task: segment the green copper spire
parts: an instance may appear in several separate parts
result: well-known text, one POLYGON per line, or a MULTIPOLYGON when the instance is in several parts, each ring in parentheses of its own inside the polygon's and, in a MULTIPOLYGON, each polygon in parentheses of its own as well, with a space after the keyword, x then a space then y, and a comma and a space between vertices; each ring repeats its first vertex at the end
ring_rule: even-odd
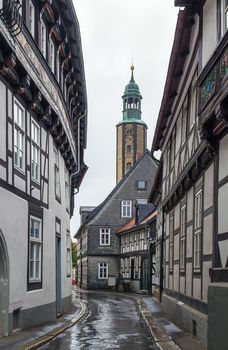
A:
POLYGON ((133 64, 132 64, 130 68, 131 70, 131 77, 130 82, 126 85, 125 89, 124 94, 122 97, 123 101, 123 121, 122 121, 130 123, 135 122, 144 124, 144 123, 141 119, 141 103, 142 97, 140 93, 138 85, 135 83, 134 76, 134 70, 135 68, 133 64))

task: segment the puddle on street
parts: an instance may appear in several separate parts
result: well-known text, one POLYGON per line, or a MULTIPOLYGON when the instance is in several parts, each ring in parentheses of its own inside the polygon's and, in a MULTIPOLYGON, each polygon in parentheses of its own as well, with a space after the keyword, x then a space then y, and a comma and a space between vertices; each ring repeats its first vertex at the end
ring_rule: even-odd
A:
POLYGON ((129 298, 112 296, 99 293, 83 293, 85 292, 76 294, 80 299, 87 304, 88 310, 87 316, 68 331, 41 348, 42 349, 58 350, 62 349, 79 350, 104 350, 108 349, 133 350, 155 350, 156 348, 155 344, 146 327, 144 322, 140 318, 134 300, 129 298))

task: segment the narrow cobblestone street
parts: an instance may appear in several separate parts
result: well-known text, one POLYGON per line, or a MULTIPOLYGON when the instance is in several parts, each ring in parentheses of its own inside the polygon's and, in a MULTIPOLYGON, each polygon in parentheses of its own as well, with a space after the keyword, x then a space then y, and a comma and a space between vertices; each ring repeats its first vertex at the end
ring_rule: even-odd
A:
POLYGON ((106 295, 101 293, 96 293, 92 294, 88 293, 80 293, 81 300, 87 304, 88 310, 86 317, 67 332, 55 339, 41 349, 57 349, 94 350, 116 349, 127 350, 141 350, 156 349, 155 344, 148 331, 144 323, 140 318, 136 308, 136 304, 134 300, 119 296, 106 295))

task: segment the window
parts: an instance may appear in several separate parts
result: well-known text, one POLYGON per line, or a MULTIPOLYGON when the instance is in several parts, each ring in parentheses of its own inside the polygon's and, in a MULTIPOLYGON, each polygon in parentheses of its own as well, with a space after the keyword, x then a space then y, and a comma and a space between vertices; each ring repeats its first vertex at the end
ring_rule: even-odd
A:
POLYGON ((144 244, 144 233, 141 229, 140 233, 139 244, 139 250, 143 250, 144 244))
POLYGON ((182 109, 182 123, 181 140, 181 145, 183 145, 185 143, 186 139, 187 120, 188 114, 188 95, 187 95, 184 102, 182 109))
POLYGON ((46 59, 46 50, 47 38, 47 34, 46 27, 42 19, 41 18, 40 29, 40 49, 42 54, 46 59))
POLYGON ((170 153, 171 151, 170 158, 170 168, 171 170, 174 164, 175 152, 175 141, 176 137, 175 132, 175 127, 172 132, 172 135, 170 141, 171 142, 170 146, 171 148, 170 153))
POLYGON ((168 176, 170 171, 170 167, 171 161, 170 163, 171 159, 171 140, 169 140, 167 147, 167 174, 168 176))
POLYGON ((37 282, 41 281, 41 258, 42 236, 42 222, 41 220, 31 216, 30 219, 29 243, 29 282, 37 282))
POLYGON ((140 181, 137 181, 137 190, 146 190, 146 181, 142 180, 138 180, 140 181))
POLYGON ((27 3, 28 5, 27 14, 28 18, 27 19, 28 29, 33 37, 34 39, 35 33, 35 7, 32 1, 33 0, 29 0, 27 3))
POLYGON ((49 51, 49 65, 53 73, 55 73, 55 51, 54 42, 53 44, 52 40, 50 40, 49 51))
POLYGON ((32 119, 31 124, 31 173, 32 179, 38 182, 40 177, 40 173, 39 175, 40 169, 40 129, 36 122, 32 119))
POLYGON ((185 268, 185 253, 186 235, 186 205, 184 205, 181 207, 180 218, 180 268, 183 269, 185 268))
POLYGON ((225 7, 224 11, 225 19, 225 32, 228 28, 228 0, 225 0, 225 7))
POLYGON ((107 279, 108 277, 108 263, 106 262, 102 262, 98 264, 98 279, 107 279))
POLYGON ((174 245, 174 215, 170 216, 169 227, 169 270, 172 271, 173 269, 173 261, 174 255, 173 257, 174 245))
POLYGON ((228 28, 228 0, 223 0, 222 3, 222 30, 223 34, 225 34, 228 28))
POLYGON ((61 73, 61 86, 62 94, 64 94, 64 87, 65 83, 64 85, 65 78, 64 80, 64 73, 62 68, 61 73))
POLYGON ((191 84, 190 91, 190 107, 189 124, 190 131, 195 123, 196 119, 196 106, 197 96, 196 91, 197 87, 196 84, 197 78, 197 74, 195 73, 191 84))
POLYGON ((59 84, 60 82, 60 59, 59 54, 57 54, 56 61, 56 77, 59 84))
MULTIPOLYGON (((133 118, 134 114, 133 115, 133 111, 129 111, 128 114, 128 118, 130 118, 128 119, 133 118)), ((129 107, 132 108, 132 105, 129 107)))
POLYGON ((200 268, 201 258, 201 236, 202 216, 202 189, 200 189, 195 195, 195 202, 194 221, 194 267, 196 268, 200 268))
MULTIPOLYGON (((20 15, 22 16, 22 9, 23 3, 22 5, 22 0, 19 0, 18 9, 20 15)), ((0 10, 2 8, 1 4, 1 0, 0 3, 0 10)))
POLYGON ((69 231, 67 231, 66 238, 66 246, 67 250, 66 261, 67 273, 67 277, 70 277, 71 275, 71 240, 69 231))
POLYGON ((108 228, 101 228, 100 231, 100 245, 110 245, 110 229, 108 228))
POLYGON ((132 164, 130 163, 132 162, 128 162, 127 165, 127 171, 130 169, 132 164))
POLYGON ((131 151, 131 146, 129 144, 127 147, 127 153, 130 153, 131 151))
POLYGON ((121 203, 121 217, 123 218, 127 218, 127 217, 131 218, 132 214, 132 201, 130 200, 123 200, 121 203))
POLYGON ((127 129, 126 132, 127 137, 128 136, 132 136, 133 134, 133 129, 127 129))
POLYGON ((65 167, 65 198, 66 204, 66 208, 69 212, 70 202, 70 193, 69 178, 69 174, 67 169, 65 167))
POLYGON ((14 100, 14 163, 17 168, 23 171, 24 171, 25 165, 25 112, 24 110, 18 102, 17 100, 14 100))
POLYGON ((55 146, 54 148, 54 173, 55 187, 55 191, 56 197, 60 199, 61 197, 60 179, 59 162, 59 152, 57 148, 55 146))

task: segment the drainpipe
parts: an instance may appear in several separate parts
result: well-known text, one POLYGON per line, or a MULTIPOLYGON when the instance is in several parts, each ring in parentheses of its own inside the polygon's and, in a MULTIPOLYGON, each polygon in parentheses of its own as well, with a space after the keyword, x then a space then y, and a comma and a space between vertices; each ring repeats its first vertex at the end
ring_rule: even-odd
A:
POLYGON ((135 207, 136 211, 135 209, 135 225, 138 225, 139 221, 139 206, 137 202, 136 201, 135 207))
MULTIPOLYGON (((72 183, 71 185, 72 179, 73 177, 80 173, 81 169, 80 154, 80 136, 81 126, 80 128, 81 124, 81 119, 85 117, 87 113, 87 111, 85 111, 85 113, 78 118, 78 141, 77 139, 78 143, 78 150, 77 165, 77 169, 75 173, 74 171, 74 173, 70 175, 70 184, 72 188, 72 183)), ((77 191, 76 193, 78 193, 77 191)))
POLYGON ((164 212, 162 208, 162 228, 161 245, 160 262, 160 287, 159 285, 160 293, 160 297, 159 295, 160 302, 160 304, 162 300, 163 284, 163 273, 164 275, 163 268, 163 263, 164 255, 163 251, 164 247, 164 212))

